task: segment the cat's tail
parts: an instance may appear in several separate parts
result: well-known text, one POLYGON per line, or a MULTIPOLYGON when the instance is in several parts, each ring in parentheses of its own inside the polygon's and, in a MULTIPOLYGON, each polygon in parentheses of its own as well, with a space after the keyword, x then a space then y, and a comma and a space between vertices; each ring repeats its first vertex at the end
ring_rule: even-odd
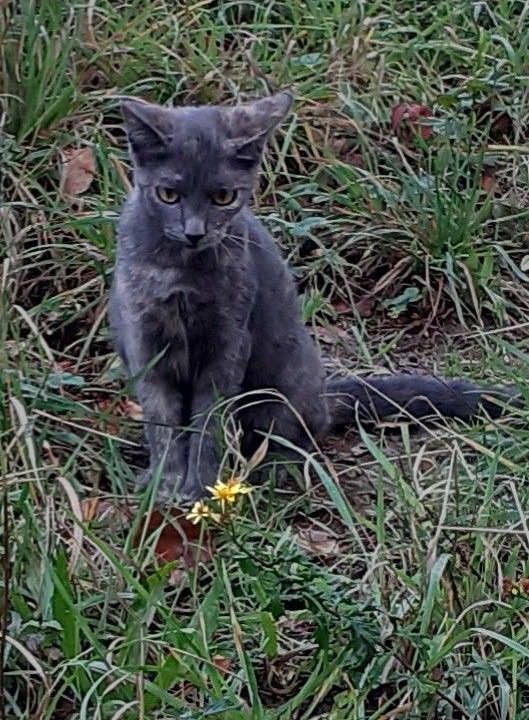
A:
POLYGON ((355 377, 328 380, 326 389, 332 428, 353 424, 358 416, 362 421, 375 421, 399 416, 403 419, 423 420, 427 418, 436 417, 454 418, 462 420, 469 420, 477 415, 481 409, 492 418, 499 418, 507 407, 522 407, 522 401, 516 389, 510 386, 479 387, 468 381, 460 379, 450 380, 429 376, 411 375, 355 377))

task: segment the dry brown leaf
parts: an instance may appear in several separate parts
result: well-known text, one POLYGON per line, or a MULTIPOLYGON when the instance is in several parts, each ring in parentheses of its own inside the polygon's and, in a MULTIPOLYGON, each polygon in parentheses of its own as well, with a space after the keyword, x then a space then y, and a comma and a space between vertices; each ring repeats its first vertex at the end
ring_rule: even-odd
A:
POLYGON ((60 193, 63 198, 69 198, 77 196, 87 191, 92 181, 95 174, 95 165, 92 147, 84 147, 82 148, 65 148, 61 154, 60 193))
POLYGON ((360 317, 365 318, 371 317, 373 313, 376 301, 376 298, 366 295, 359 299, 355 304, 356 309, 360 317))
POLYGON ((409 139, 413 133, 417 133, 426 141, 431 137, 432 129, 429 125, 420 123, 432 117, 432 113, 427 107, 417 104, 401 103, 393 107, 391 114, 390 122, 393 132, 400 136, 401 140, 409 139))
MULTIPOLYGON (((198 562, 209 562, 212 558, 211 538, 208 531, 203 532, 201 541, 201 528, 185 518, 185 513, 177 508, 172 508, 168 513, 172 516, 162 515, 158 510, 153 510, 148 517, 146 530, 148 535, 162 527, 155 545, 154 551, 157 562, 163 564, 175 560, 180 560, 183 566, 188 568, 192 567, 198 562)), ((141 529, 136 538, 137 543, 141 534, 141 529)))
POLYGON ((246 473, 248 474, 258 466, 262 461, 265 457, 268 451, 268 438, 265 437, 246 465, 246 473))
POLYGON ((97 407, 100 413, 106 416, 100 419, 104 431, 111 435, 117 435, 119 432, 119 421, 116 419, 123 416, 139 422, 143 418, 142 408, 136 403, 129 399, 121 399, 116 403, 111 399, 106 397, 97 401, 97 407))
POLYGON ((335 344, 341 339, 348 339, 349 335, 348 332, 339 326, 329 327, 316 326, 314 329, 314 333, 321 342, 328 344, 335 344))
POLYGON ((521 578, 518 584, 521 593, 525 594, 529 594, 529 578, 521 578))
POLYGON ((339 300, 334 300, 332 303, 333 309, 339 314, 345 314, 350 312, 350 305, 346 302, 344 300, 338 299, 339 300))
POLYGON ((129 399, 125 399, 120 402, 120 406, 125 416, 133 420, 139 421, 143 419, 143 414, 141 406, 129 399))
POLYGON ((364 168, 364 162, 362 154, 354 150, 350 150, 341 158, 343 162, 348 164, 354 167, 360 168, 364 168))
POLYGON ((490 167, 484 167, 481 175, 480 182, 481 189, 486 193, 491 194, 494 192, 497 182, 495 173, 495 169, 490 167))
POLYGON ((130 506, 126 503, 122 503, 112 502, 106 499, 101 499, 97 497, 90 497, 84 499, 80 502, 83 521, 90 524, 93 520, 102 521, 111 521, 114 525, 118 518, 123 522, 132 519, 132 512, 130 506))
POLYGON ((312 528, 300 528, 294 534, 296 542, 301 550, 313 555, 320 557, 327 557, 340 554, 341 550, 339 542, 325 531, 312 528))
POLYGON ((508 578, 503 578, 502 582, 501 593, 502 597, 506 598, 505 597, 510 595, 514 586, 513 581, 508 578))
POLYGON ((114 407, 111 412, 112 400, 108 398, 104 398, 97 401, 97 407, 100 413, 104 414, 105 417, 100 418, 100 427, 102 427, 103 431, 111 435, 117 435, 119 431, 118 425, 115 419, 115 415, 117 414, 117 407, 114 407))
POLYGON ((217 655, 212 658, 212 662, 215 667, 223 677, 230 671, 231 667, 231 661, 227 658, 223 656, 217 655))
POLYGON ((60 360, 56 363, 58 367, 62 370, 66 372, 74 373, 76 369, 75 363, 71 360, 65 359, 61 360, 60 360))
POLYGON ((99 499, 96 497, 92 497, 81 500, 81 509, 83 521, 88 523, 92 521, 96 515, 97 507, 99 503, 99 499))

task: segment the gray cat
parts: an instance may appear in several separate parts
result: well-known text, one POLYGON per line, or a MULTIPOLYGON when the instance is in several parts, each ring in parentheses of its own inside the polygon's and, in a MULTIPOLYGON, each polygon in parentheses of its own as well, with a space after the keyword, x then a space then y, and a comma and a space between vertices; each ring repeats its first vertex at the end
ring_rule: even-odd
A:
POLYGON ((402 406, 410 417, 421 418, 437 413, 447 417, 469 419, 483 406, 492 417, 501 414, 501 404, 515 395, 509 387, 483 391, 466 381, 414 376, 351 378, 326 382, 320 356, 300 318, 294 281, 269 234, 248 207, 266 141, 291 108, 292 97, 286 93, 279 94, 235 107, 214 106, 166 108, 136 100, 124 101, 122 108, 134 166, 134 188, 125 205, 119 223, 117 257, 109 305, 110 328, 118 352, 130 376, 134 377, 137 395, 143 409, 150 452, 150 466, 143 479, 144 484, 161 467, 159 497, 176 493, 181 500, 199 498, 207 485, 214 484, 219 468, 218 443, 219 415, 212 410, 221 399, 232 399, 243 432, 243 452, 248 455, 262 440, 262 432, 270 431, 302 449, 310 446, 310 435, 319 440, 332 428, 364 419, 391 416, 402 406))

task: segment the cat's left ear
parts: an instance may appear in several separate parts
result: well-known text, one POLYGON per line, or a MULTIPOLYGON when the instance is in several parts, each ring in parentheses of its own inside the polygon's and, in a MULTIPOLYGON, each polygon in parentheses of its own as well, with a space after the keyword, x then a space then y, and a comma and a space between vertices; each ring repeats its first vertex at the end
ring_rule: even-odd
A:
POLYGON ((162 151, 172 142, 173 134, 172 119, 169 110, 161 106, 134 99, 122 100, 121 107, 122 113, 128 138, 133 154, 139 157, 151 153, 156 153, 162 151))
POLYGON ((267 140, 289 112, 293 101, 293 96, 287 92, 281 92, 268 97, 228 109, 227 119, 230 137, 229 144, 239 159, 257 162, 267 140))

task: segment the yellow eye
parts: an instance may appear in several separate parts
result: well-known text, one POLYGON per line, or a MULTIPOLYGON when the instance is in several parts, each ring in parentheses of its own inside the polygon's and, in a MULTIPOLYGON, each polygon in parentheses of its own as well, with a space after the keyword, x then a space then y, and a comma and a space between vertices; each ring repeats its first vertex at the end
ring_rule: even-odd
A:
POLYGON ((232 204, 235 200, 237 196, 237 192, 232 190, 221 189, 211 194, 210 198, 213 204, 220 206, 226 206, 232 204))
POLYGON ((167 204, 174 204, 180 201, 180 196, 176 190, 172 188, 160 186, 156 186, 156 193, 159 199, 163 202, 167 204))

